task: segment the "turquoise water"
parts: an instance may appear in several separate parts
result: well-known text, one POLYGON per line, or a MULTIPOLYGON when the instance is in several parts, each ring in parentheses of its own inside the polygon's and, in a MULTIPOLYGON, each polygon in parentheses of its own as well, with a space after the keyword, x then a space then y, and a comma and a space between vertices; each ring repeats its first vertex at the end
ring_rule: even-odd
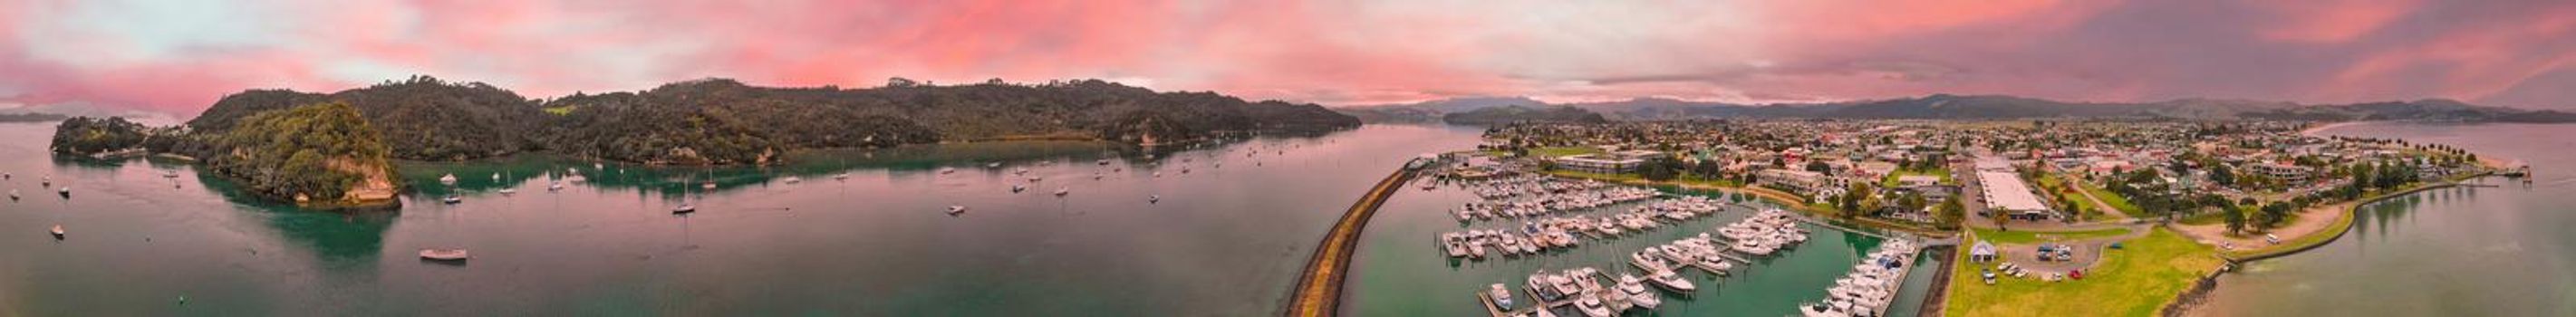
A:
POLYGON ((2363 206, 2349 235, 2312 251, 2255 263, 2222 278, 2209 306, 2195 313, 2214 315, 2279 316, 2576 316, 2576 229, 2576 180, 2576 125, 2484 124, 2366 124, 2325 130, 2325 134, 2390 138, 2458 146, 2478 153, 2522 160, 2535 168, 2536 179, 2529 184, 2503 177, 2482 180, 2497 187, 2436 189, 2363 206))
POLYGON ((1473 147, 1478 129, 1378 125, 1313 137, 1266 137, 1207 148, 1144 152, 1085 142, 1024 142, 799 153, 791 166, 766 168, 658 169, 536 157, 455 164, 405 164, 405 179, 419 189, 400 212, 351 214, 302 211, 231 195, 230 184, 180 163, 150 160, 103 162, 52 159, 44 150, 49 124, 0 124, 0 171, 15 175, 0 185, 28 196, 0 210, 0 316, 273 315, 616 315, 1135 316, 1275 314, 1315 242, 1348 205, 1378 179, 1420 153, 1473 147), (416 250, 436 247, 469 248, 476 258, 462 265, 421 262, 416 250), (591 180, 551 194, 544 187, 570 167, 591 180), (1010 193, 1008 185, 1027 181, 1004 170, 1024 167, 1046 178, 1025 193, 1010 193), (35 184, 42 174, 75 187, 72 199, 58 199, 35 184), (701 207, 695 215, 677 216, 667 210, 685 200, 701 207), (453 188, 436 184, 436 176, 453 172, 462 180, 453 188), (462 204, 440 205, 434 198, 452 192, 466 198, 462 204), (42 232, 57 223, 70 237, 57 242, 42 232), (970 212, 953 217, 941 212, 949 205, 968 205, 970 212), (1072 190, 1062 199, 1045 193, 1059 188, 1072 190), (697 189, 706 180, 720 184, 715 191, 697 189), (980 168, 986 162, 1005 162, 1005 169, 980 168))
MULTIPOLYGON (((1435 248, 1436 235, 1443 232, 1518 226, 1518 222, 1484 221, 1462 226, 1447 210, 1476 198, 1466 191, 1445 187, 1430 191, 1409 188, 1387 203, 1369 226, 1357 259, 1344 312, 1359 316, 1482 316, 1487 313, 1475 295, 1495 282, 1512 289, 1518 305, 1527 305, 1534 300, 1520 290, 1528 276, 1543 269, 1551 273, 1577 267, 1594 267, 1611 274, 1637 272, 1628 262, 1629 253, 1712 230, 1717 226, 1733 222, 1772 205, 1754 202, 1710 216, 1606 241, 1586 237, 1581 246, 1567 251, 1518 258, 1496 257, 1481 261, 1451 259, 1435 248)), ((1729 276, 1721 278, 1695 270, 1685 272, 1701 290, 1687 296, 1665 295, 1662 307, 1642 315, 1673 316, 1772 316, 1795 315, 1797 306, 1827 297, 1824 291, 1883 240, 1874 237, 1806 224, 1811 239, 1796 248, 1757 260, 1749 269, 1741 265, 1729 276)), ((1896 302, 1920 303, 1934 269, 1920 269, 1908 275, 1909 283, 1896 302)), ((1611 214, 1643 203, 1632 203, 1571 213, 1575 215, 1611 214)), ((1723 193, 1665 190, 1671 193, 1724 198, 1723 193)), ((1919 308, 1911 304, 1898 304, 1894 313, 1909 314, 1919 308)))

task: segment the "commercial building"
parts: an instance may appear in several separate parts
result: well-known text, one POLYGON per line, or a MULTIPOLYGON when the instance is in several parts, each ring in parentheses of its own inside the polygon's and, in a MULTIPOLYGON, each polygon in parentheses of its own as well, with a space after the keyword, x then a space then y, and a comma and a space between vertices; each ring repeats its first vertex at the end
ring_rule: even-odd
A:
POLYGON ((2057 212, 2041 201, 2029 185, 2016 174, 2009 172, 1979 171, 1977 174, 1980 187, 1979 196, 1994 216, 2005 216, 2017 219, 2045 219, 2057 216, 2057 212))

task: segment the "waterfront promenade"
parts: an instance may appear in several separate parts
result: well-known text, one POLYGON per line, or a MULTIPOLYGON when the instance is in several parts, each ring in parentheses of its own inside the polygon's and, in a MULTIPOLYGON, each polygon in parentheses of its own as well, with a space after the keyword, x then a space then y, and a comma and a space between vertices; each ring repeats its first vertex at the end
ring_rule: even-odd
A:
POLYGON ((1375 185, 1347 210, 1345 214, 1327 233, 1299 277, 1285 312, 1285 316, 1329 316, 1337 314, 1342 293, 1342 284, 1349 274, 1350 262, 1358 246, 1359 237, 1368 221, 1384 202, 1413 178, 1414 172, 1410 169, 1399 169, 1375 185))

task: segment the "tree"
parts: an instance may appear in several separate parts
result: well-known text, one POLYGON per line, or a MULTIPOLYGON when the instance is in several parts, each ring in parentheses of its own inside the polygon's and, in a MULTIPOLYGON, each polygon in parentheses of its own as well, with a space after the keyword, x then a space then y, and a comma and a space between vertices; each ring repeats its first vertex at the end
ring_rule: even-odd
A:
POLYGON ((1676 167, 1680 165, 1679 161, 1669 158, 1662 158, 1645 161, 1639 168, 1638 172, 1641 178, 1651 181, 1668 181, 1676 178, 1679 171, 1676 167))
POLYGON ((2289 212, 2295 208, 2289 204, 2278 202, 2273 202, 2262 207, 2256 221, 2258 227, 2267 230, 2272 228, 2276 228, 2286 220, 2289 212))
POLYGON ((1963 202, 1958 195, 1951 195, 1942 202, 1936 209, 1935 214, 1936 224, 1943 228, 1955 228, 1963 221, 1965 208, 1963 202))
POLYGON ((2231 206, 2222 210, 2227 229, 2230 234, 2235 234, 2240 233, 2246 229, 2247 221, 2244 211, 2239 208, 2231 206))
POLYGON ((1926 198, 1917 192, 1908 192, 1899 197, 1897 204, 1900 209, 1906 212, 1914 212, 1923 211, 1927 204, 1926 198))

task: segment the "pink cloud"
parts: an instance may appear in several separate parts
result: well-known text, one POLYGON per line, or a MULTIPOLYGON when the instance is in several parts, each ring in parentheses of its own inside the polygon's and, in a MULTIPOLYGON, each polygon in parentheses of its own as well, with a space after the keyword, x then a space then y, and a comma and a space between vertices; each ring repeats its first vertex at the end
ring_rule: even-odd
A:
POLYGON ((2265 30, 2263 35, 2276 40, 2318 43, 2339 43, 2351 41, 2387 25, 2419 7, 2420 2, 2416 0, 2303 0, 2299 1, 2271 1, 2255 2, 2266 6, 2280 16, 2283 25, 2277 28, 2265 30))
MULTIPOLYGON (((1882 98, 1937 93, 1993 93, 2080 100, 2141 100, 2200 96, 2338 102, 2435 97, 2474 99, 2527 87, 2553 87, 2576 64, 2576 5, 2550 1, 2430 2, 2407 0, 2325 0, 2251 3, 2094 0, 1690 2, 1657 4, 1530 2, 1207 2, 1151 0, 777 1, 750 3, 564 0, 511 2, 278 0, 231 3, 251 15, 205 19, 152 18, 134 25, 80 19, 76 8, 110 1, 34 1, 0 4, 0 91, 19 93, 14 102, 75 102, 189 114, 227 93, 250 88, 342 89, 414 74, 490 82, 539 98, 581 91, 633 90, 696 77, 728 77, 765 85, 865 87, 896 76, 953 83, 1002 78, 1018 82, 1084 78, 1119 78, 1167 90, 1213 90, 1244 97, 1341 104, 1398 102, 1471 95, 1530 95, 1570 101, 1648 96, 1742 101, 1882 98), (129 29, 192 31, 207 19, 259 27, 242 33, 181 37, 129 29), (136 45, 162 45, 171 55, 135 55, 136 45), (135 58, 64 59, 60 56, 111 56, 135 58)), ((2548 98, 2513 97, 2515 104, 2537 106, 2548 98)))

